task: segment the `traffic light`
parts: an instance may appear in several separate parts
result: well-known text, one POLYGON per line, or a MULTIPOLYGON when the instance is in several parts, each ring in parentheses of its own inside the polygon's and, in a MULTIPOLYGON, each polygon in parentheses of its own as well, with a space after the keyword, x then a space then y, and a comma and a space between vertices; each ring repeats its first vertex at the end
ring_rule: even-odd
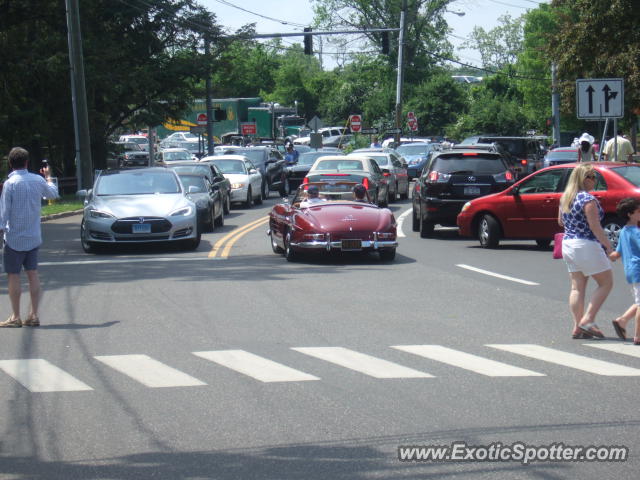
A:
POLYGON ((381 38, 382 54, 387 55, 389 54, 389 32, 385 31, 386 32, 381 32, 381 38))
POLYGON ((215 109, 214 110, 214 120, 217 121, 222 121, 227 119, 227 113, 225 109, 221 109, 217 108, 215 109))
MULTIPOLYGON (((313 44, 312 35, 305 35, 304 38, 304 53, 307 55, 313 55, 313 44)), ((303 32, 310 32, 313 30, 309 27, 305 27, 303 32)))

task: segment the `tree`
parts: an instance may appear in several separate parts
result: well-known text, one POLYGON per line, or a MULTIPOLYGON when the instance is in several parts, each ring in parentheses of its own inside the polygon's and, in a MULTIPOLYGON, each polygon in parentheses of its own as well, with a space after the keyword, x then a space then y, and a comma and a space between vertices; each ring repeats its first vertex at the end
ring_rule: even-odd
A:
POLYGON ((480 53, 484 69, 499 70, 508 65, 515 64, 518 55, 522 50, 522 43, 523 33, 522 29, 523 17, 512 19, 510 15, 503 15, 497 18, 500 25, 488 31, 483 28, 478 26, 474 27, 470 35, 471 39, 463 43, 462 47, 467 48, 476 48, 480 53))

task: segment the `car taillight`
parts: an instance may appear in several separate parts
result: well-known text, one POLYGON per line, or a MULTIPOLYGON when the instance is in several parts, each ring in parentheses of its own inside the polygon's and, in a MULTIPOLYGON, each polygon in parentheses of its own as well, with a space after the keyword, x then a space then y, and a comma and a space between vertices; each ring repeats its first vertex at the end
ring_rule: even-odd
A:
POLYGON ((510 171, 506 171, 505 173, 505 177, 507 181, 511 181, 514 180, 514 176, 510 171))
POLYGON ((521 164, 523 165, 527 165, 527 161, 528 163, 527 159, 521 159, 521 164))
POLYGON ((302 183, 304 184, 308 184, 309 182, 309 181, 308 177, 306 177, 304 178, 302 183))
POLYGON ((469 152, 463 152, 462 156, 478 156, 478 154, 477 153, 469 152))
POLYGON ((364 178, 362 182, 362 185, 366 188, 364 189, 369 190, 369 182, 367 178, 364 178))
POLYGON ((391 175, 389 172, 385 172, 384 174, 383 172, 383 176, 388 177, 391 175))
POLYGON ((437 182, 438 178, 438 174, 439 175, 437 171, 431 171, 428 178, 429 182, 437 182))
POLYGON ((450 180, 451 176, 451 174, 446 173, 442 173, 434 170, 429 173, 428 179, 428 183, 446 183, 450 180))

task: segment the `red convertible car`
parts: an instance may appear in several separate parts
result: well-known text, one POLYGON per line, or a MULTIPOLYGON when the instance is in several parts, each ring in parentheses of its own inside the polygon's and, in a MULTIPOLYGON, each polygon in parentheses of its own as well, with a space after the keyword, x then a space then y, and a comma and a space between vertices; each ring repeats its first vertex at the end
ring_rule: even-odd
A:
POLYGON ((302 252, 363 251, 377 251, 381 260, 390 261, 395 258, 397 243, 396 220, 390 209, 381 208, 369 203, 368 193, 366 198, 367 202, 356 202, 352 192, 356 182, 343 182, 319 183, 315 182, 301 185, 292 200, 274 206, 270 214, 268 235, 270 236, 272 248, 275 253, 283 254, 289 262, 302 252), (319 199, 310 205, 305 201, 309 187, 316 185, 319 190, 319 199))

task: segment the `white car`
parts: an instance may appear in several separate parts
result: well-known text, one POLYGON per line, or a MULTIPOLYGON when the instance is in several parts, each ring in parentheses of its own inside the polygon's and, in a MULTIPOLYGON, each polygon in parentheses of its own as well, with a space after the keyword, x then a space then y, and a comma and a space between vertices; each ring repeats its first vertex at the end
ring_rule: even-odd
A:
POLYGON ((181 148, 168 148, 155 153, 155 162, 158 164, 168 164, 174 162, 179 162, 192 161, 192 154, 187 149, 181 148))
POLYGON ((203 157, 200 162, 214 163, 223 174, 231 183, 231 190, 230 199, 232 203, 243 203, 246 208, 250 208, 253 203, 258 204, 262 204, 262 194, 261 190, 262 182, 262 175, 252 162, 246 157, 242 155, 234 155, 230 154, 228 155, 203 157))
POLYGON ((180 142, 183 141, 198 141, 199 137, 189 132, 175 132, 168 136, 163 140, 168 141, 180 142))
POLYGON ((141 135, 120 135, 118 142, 132 142, 138 144, 143 150, 148 151, 149 147, 149 140, 147 136, 141 135))

